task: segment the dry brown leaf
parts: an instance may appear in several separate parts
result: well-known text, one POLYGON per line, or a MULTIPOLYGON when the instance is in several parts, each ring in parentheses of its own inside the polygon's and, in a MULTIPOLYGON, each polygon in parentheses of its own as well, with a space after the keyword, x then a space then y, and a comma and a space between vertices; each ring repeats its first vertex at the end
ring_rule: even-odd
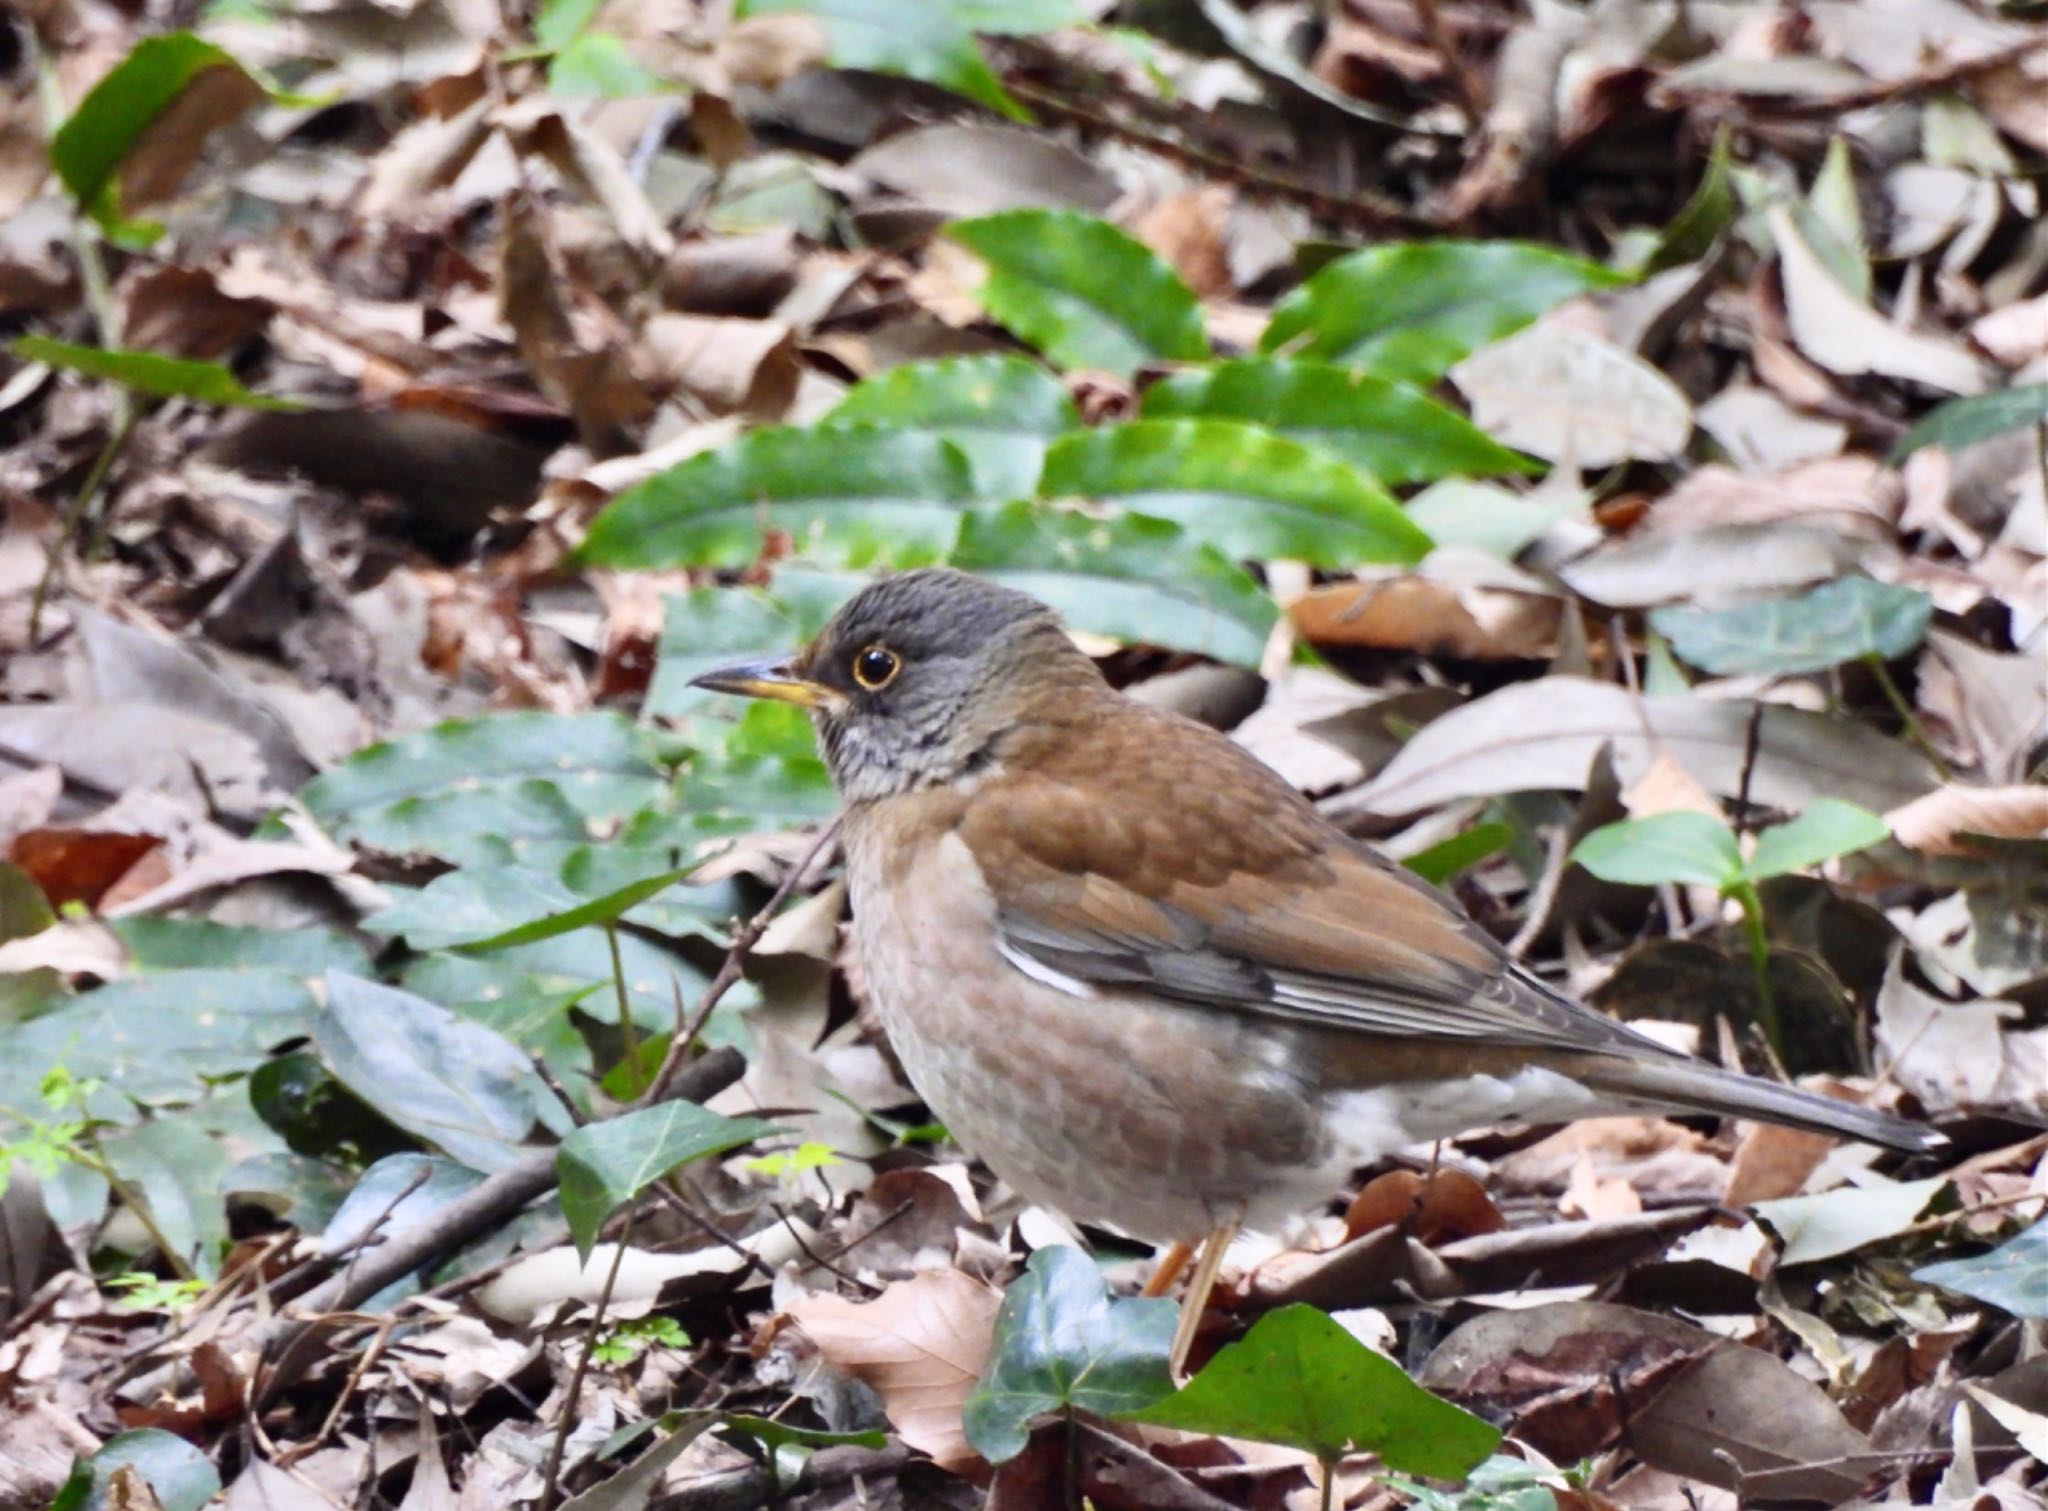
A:
POLYGON ((1544 593, 1442 581, 1418 572, 1361 582, 1335 583, 1313 589, 1288 607, 1291 620, 1302 637, 1313 644, 1364 646, 1483 661, 1543 658, 1555 653, 1562 601, 1544 593))
POLYGON ((1590 1154, 1582 1154, 1559 1201, 1560 1213, 1569 1218, 1601 1220, 1617 1218, 1643 1212, 1642 1201, 1630 1179, 1623 1173, 1600 1175, 1590 1154))
POLYGON ((655 316, 643 325, 641 345, 652 374, 664 378, 720 414, 742 411, 755 420, 768 421, 783 418, 796 394, 801 372, 792 328, 780 321, 671 314, 655 316))
POLYGON ((1729 1175, 1722 1202, 1737 1209, 1754 1202, 1790 1196, 1800 1192, 1808 1179, 1839 1141, 1830 1135, 1768 1124, 1746 1124, 1729 1175))
POLYGON ((1226 298, 1235 292, 1226 249, 1226 235, 1234 192, 1223 184, 1207 184, 1170 195, 1149 208, 1130 227, 1133 234, 1168 261, 1186 284, 1204 298, 1226 298))
POLYGON ((1453 367, 1449 376, 1471 403, 1473 421, 1498 441, 1550 461, 1583 468, 1605 467, 1629 460, 1670 460, 1681 453, 1692 431, 1692 407, 1682 391, 1663 374, 1635 355, 1563 320, 1551 319, 1479 350, 1453 367))
POLYGON ((120 205, 130 211, 160 204, 174 196, 207 147, 207 138, 215 129, 236 120, 266 99, 263 87, 239 67, 221 64, 196 73, 169 106, 154 117, 120 159, 120 205))
POLYGON ((960 1415, 986 1364, 1001 1292, 957 1270, 932 1270, 888 1286, 876 1300, 858 1304, 832 1293, 816 1293, 789 1305, 788 1314, 831 1366, 856 1377, 878 1391, 892 1424, 905 1441, 944 1467, 960 1469, 979 1459, 965 1436, 960 1415))
POLYGON ((2015 839, 2048 837, 2048 786, 1975 787, 1947 784, 1884 815, 1895 839, 1909 848, 1931 855, 1967 855, 1982 848, 1969 843, 1972 836, 2015 839))
POLYGON ((1352 1201, 1345 1215, 1346 1241, 1392 1226, 1413 1234, 1420 1242, 1433 1245, 1465 1237, 1504 1230, 1508 1223, 1478 1180, 1460 1169, 1441 1168, 1427 1176, 1403 1169, 1385 1173, 1368 1183, 1352 1201))

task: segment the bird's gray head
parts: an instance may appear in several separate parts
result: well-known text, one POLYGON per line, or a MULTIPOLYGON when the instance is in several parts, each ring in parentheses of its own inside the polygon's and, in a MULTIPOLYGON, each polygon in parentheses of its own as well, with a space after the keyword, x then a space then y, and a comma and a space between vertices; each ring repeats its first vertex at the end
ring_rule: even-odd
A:
POLYGON ((975 777, 1000 761, 1003 741, 1018 729, 1062 720, 1106 688, 1092 662, 1068 639, 1053 611, 1029 595, 953 570, 933 567, 882 579, 850 599, 811 644, 792 657, 769 658, 718 669, 694 679, 698 686, 799 704, 811 711, 832 778, 846 801, 859 802, 975 777))

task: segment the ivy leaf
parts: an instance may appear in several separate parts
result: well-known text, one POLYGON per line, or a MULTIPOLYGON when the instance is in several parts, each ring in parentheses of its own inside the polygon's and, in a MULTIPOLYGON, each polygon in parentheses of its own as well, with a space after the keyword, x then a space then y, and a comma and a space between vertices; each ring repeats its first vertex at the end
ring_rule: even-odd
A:
POLYGON ((563 1139, 557 1161, 561 1177, 560 1198, 575 1243, 585 1260, 608 1216, 679 1164, 732 1149, 779 1130, 773 1125, 756 1119, 724 1117, 688 1102, 671 1101, 582 1126, 563 1139))

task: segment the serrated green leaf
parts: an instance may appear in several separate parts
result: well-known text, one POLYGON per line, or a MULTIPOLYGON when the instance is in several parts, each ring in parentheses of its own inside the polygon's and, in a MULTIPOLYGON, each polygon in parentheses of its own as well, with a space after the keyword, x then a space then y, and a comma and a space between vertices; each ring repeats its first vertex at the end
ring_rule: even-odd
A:
POLYGON ((565 1138, 558 1153, 561 1203, 578 1250, 586 1259, 607 1216, 682 1163, 741 1146, 778 1129, 761 1120, 727 1118, 690 1103, 671 1101, 580 1127, 565 1138))
POLYGON ((1524 326, 1571 296, 1627 282, 1626 276, 1546 248, 1521 243, 1443 241, 1384 245, 1354 252, 1326 265, 1276 308, 1260 344, 1262 350, 1339 363, 1420 386, 1430 385, 1467 354, 1524 326))
POLYGON ((994 1464, 1012 1459, 1026 1447, 1032 1418, 1070 1406, 1105 1416, 1135 1412, 1159 1401, 1172 1391, 1169 1357, 1178 1312, 1172 1301, 1161 1299, 1112 1299, 1098 1266, 1081 1250, 1064 1245, 1040 1248, 1005 1295, 995 1323, 988 1366, 961 1413, 968 1441, 994 1464))
POLYGON ((1198 299, 1170 267, 1144 244, 1104 220, 1074 211, 1021 209, 952 223, 945 232, 987 262, 990 276, 976 293, 992 317, 1064 368, 1096 368, 1128 378, 1148 362, 1201 360, 1211 352, 1198 299))
POLYGON ((915 566, 940 560, 957 532, 959 512, 977 499, 972 468, 960 448, 934 434, 874 425, 757 429, 728 446, 694 457, 622 493, 597 517, 580 551, 590 565, 640 569, 750 565, 765 554, 771 531, 789 535, 795 556, 829 566, 915 566))
POLYGON ((1196 1432, 1278 1443, 1304 1450, 1328 1464, 1354 1452, 1373 1452, 1392 1470, 1444 1479, 1459 1480, 1491 1453, 1503 1437, 1499 1430, 1417 1385, 1395 1363, 1367 1347, 1324 1313, 1307 1305, 1291 1305, 1263 1316, 1243 1340, 1226 1346, 1179 1393, 1131 1416, 1138 1421, 1196 1432))
POLYGON ((122 223, 115 191, 120 166, 139 139, 201 74, 224 68, 246 80, 251 105, 265 92, 231 54, 191 33, 180 31, 141 40, 127 56, 98 82, 53 135, 50 144, 51 164, 77 204, 109 226, 118 229, 122 223))
POLYGON ((1743 879, 1743 861, 1733 831, 1718 818, 1699 812, 1679 811, 1605 825, 1584 837, 1572 852, 1571 860, 1601 879, 1619 884, 1647 886, 1669 883, 1726 887, 1743 879))
POLYGON ((1131 514, 1108 520, 1022 501, 997 509, 967 515, 951 564, 1028 592, 1053 606, 1076 629, 1195 653, 1242 665, 1257 665, 1279 611, 1269 595, 1239 566, 1166 521, 1131 514))
POLYGON ((1343 568, 1370 562, 1412 563, 1427 553, 1432 543, 1384 489, 1355 469, 1259 427, 1221 420, 1147 420, 1064 436, 1048 450, 1040 493, 1045 498, 1097 499, 1179 524, 1190 537, 1235 559, 1295 558, 1322 567, 1343 568))
POLYGON ((1254 358, 1228 361, 1170 376, 1144 391, 1140 413, 1147 419, 1207 417, 1252 423, 1335 456, 1390 484, 1428 481, 1456 474, 1479 476, 1539 470, 1540 464, 1497 443, 1453 410, 1410 386, 1332 364, 1303 360, 1254 358))
POLYGON ((459 720, 366 748, 307 785, 301 796, 307 808, 335 837, 392 853, 429 852, 459 861, 506 841, 585 842, 606 833, 622 817, 657 800, 667 788, 648 734, 617 714, 600 712, 568 716, 537 712, 516 712, 459 720))
POLYGON ((950 89, 1012 118, 1027 121, 1032 117, 1007 91, 982 54, 967 23, 952 0, 925 0, 909 7, 892 0, 742 0, 735 13, 740 17, 793 12, 815 16, 827 33, 830 61, 834 67, 898 74, 950 89))
POLYGON ((992 501, 1029 496, 1036 487, 1046 446, 1056 436, 1079 427, 1079 415, 1063 383, 1036 362, 1015 355, 985 354, 902 364, 858 383, 824 419, 824 423, 872 422, 898 429, 931 432, 957 445, 972 464, 977 494, 992 501))
POLYGON ((1744 871, 1750 880, 1758 881, 1819 865, 1825 861, 1877 844, 1889 836, 1889 829, 1883 819, 1866 809, 1842 800, 1817 799, 1797 818, 1762 830, 1744 871))
POLYGON ((1993 1250, 1971 1258, 1941 1262, 1915 1270, 1913 1278, 1987 1303, 2020 1318, 2048 1319, 2048 1220, 2040 1221, 1993 1250))
POLYGON ((2048 424, 2048 383, 2036 383, 1945 401, 1916 423, 1895 447, 1890 460, 1896 464, 1923 447, 1934 445, 1953 452, 2015 429, 2048 424))
POLYGON ((185 398, 199 403, 277 412, 297 412, 307 407, 297 402, 248 390, 220 363, 173 358, 152 352, 78 345, 40 336, 23 336, 13 343, 13 353, 22 359, 78 372, 94 378, 115 382, 136 392, 162 398, 185 398))
POLYGON ((473 1169, 492 1173, 517 1161, 520 1145, 536 1127, 560 1120, 562 1110, 534 1073, 527 1056, 501 1036, 434 1003, 400 990, 337 971, 326 977, 326 1007, 313 1024, 313 1040, 334 1076, 385 1118, 473 1169))
POLYGON ((1922 591, 1854 576, 1823 584, 1801 595, 1713 610, 1677 605, 1652 610, 1649 623, 1684 661, 1716 675, 1754 674, 1795 675, 1815 672, 1870 655, 1892 661, 1919 646, 1932 615, 1932 598, 1922 591))

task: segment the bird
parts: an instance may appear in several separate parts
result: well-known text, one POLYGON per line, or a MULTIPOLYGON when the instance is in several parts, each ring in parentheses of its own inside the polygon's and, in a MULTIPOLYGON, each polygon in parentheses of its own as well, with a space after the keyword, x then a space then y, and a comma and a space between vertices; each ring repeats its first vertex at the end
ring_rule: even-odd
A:
POLYGON ((1226 1247, 1241 1228, 1272 1233, 1339 1194, 1350 1176, 1400 1150, 1488 1126, 1647 1111, 1746 1117, 1922 1153, 1946 1141, 1918 1123, 1707 1064, 1644 1036, 1542 982, 1445 894, 1338 828, 1275 772, 1216 730, 1115 691, 1048 605, 1022 591, 946 567, 883 576, 855 593, 806 647, 705 671, 694 685, 805 708, 838 794, 853 943, 867 996, 913 1087, 958 1142, 1025 1199, 1183 1255, 1200 1245, 1171 1358, 1181 1368, 1226 1247))

